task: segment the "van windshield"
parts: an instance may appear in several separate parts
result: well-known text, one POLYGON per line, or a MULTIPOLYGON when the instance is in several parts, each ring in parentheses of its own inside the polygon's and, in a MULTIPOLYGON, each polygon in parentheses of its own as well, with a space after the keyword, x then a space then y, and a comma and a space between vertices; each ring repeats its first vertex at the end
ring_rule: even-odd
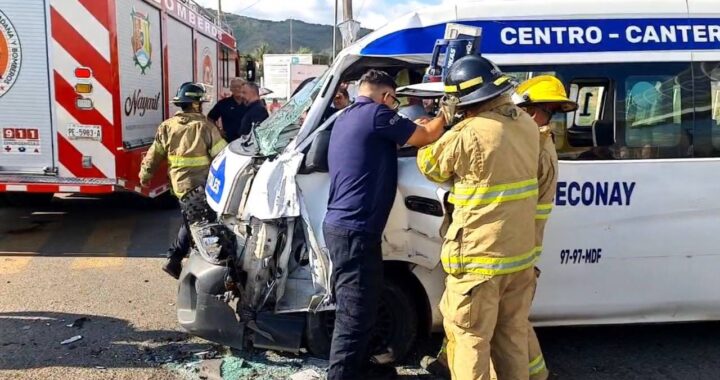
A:
POLYGON ((271 156, 279 154, 297 135, 312 104, 324 85, 327 78, 329 70, 326 70, 324 74, 308 83, 303 87, 280 109, 253 130, 258 152, 263 156, 271 156))

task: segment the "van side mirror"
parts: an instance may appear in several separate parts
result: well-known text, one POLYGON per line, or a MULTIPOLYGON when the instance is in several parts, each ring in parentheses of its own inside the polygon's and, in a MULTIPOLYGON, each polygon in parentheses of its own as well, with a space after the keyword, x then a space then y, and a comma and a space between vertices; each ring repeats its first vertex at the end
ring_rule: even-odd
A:
POLYGON ((298 174, 310 174, 316 172, 329 172, 328 155, 331 132, 331 130, 325 130, 318 132, 313 141, 307 150, 298 174))

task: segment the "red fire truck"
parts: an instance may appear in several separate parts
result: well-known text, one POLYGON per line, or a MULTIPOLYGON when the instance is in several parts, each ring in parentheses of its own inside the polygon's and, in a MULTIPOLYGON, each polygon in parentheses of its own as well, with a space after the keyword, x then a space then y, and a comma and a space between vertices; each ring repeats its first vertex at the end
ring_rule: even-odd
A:
POLYGON ((239 71, 235 39, 227 28, 190 0, 0 0, 0 161, 0 192, 63 193, 107 193, 129 190, 153 197, 168 191, 167 176, 158 174, 149 188, 141 188, 137 177, 141 160, 152 141, 158 124, 178 110, 170 102, 180 84, 187 81, 203 82, 209 89, 213 102, 229 93, 229 82, 239 71))

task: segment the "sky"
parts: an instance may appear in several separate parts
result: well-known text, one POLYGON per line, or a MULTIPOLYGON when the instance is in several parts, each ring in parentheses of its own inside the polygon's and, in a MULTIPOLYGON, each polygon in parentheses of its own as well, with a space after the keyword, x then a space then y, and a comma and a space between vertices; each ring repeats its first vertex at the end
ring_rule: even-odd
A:
MULTIPOLYGON (((280 21, 291 18, 312 23, 332 25, 334 21, 333 12, 334 0, 222 0, 223 11, 256 18, 280 21)), ((377 29, 392 19, 414 10, 431 5, 442 4, 446 0, 353 0, 354 18, 360 22, 363 28, 377 29)), ((215 9, 217 8, 218 0, 194 0, 201 5, 215 9)), ((340 7, 338 19, 342 19, 342 12, 340 7)), ((342 7, 342 0, 340 0, 338 5, 342 7)))

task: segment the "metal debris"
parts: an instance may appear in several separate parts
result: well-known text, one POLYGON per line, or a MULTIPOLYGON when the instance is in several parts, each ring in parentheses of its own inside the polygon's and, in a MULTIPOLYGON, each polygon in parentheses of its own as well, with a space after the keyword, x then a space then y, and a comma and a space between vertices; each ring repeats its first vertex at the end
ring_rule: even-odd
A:
POLYGON ((218 351, 214 349, 209 349, 211 350, 202 351, 194 353, 193 354, 196 358, 204 360, 214 359, 219 357, 220 355, 218 351))
POLYGON ((71 328, 79 328, 79 329, 83 327, 85 323, 90 321, 90 319, 86 317, 82 317, 77 319, 76 319, 70 324, 66 325, 66 327, 71 328))
POLYGON ((77 335, 65 340, 60 343, 61 345, 65 345, 73 343, 83 339, 83 336, 79 335, 77 335))
POLYGON ((309 369, 297 373, 291 376, 289 380, 319 380, 322 378, 320 374, 318 374, 315 370, 309 369))

